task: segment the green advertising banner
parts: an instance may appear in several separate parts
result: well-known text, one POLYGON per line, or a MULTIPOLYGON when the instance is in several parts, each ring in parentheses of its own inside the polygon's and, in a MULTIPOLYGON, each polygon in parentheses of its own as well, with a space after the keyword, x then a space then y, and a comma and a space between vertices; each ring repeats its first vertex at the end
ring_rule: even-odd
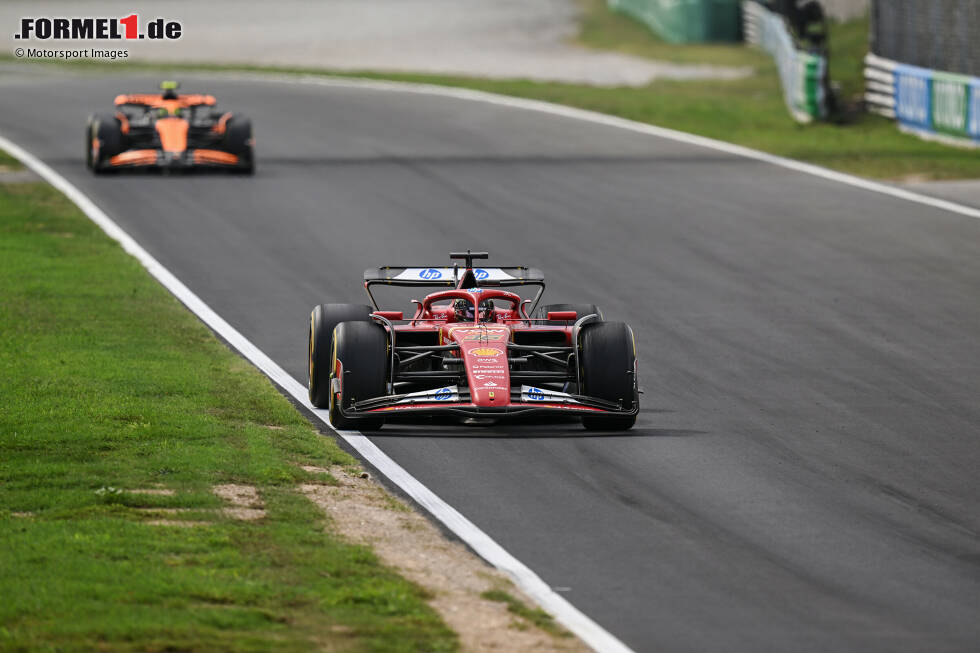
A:
POLYGON ((933 126, 936 131, 954 136, 967 138, 970 136, 968 128, 968 113, 970 93, 970 78, 946 73, 937 72, 932 74, 932 94, 931 103, 933 126))
POLYGON ((629 15, 643 23, 656 33, 666 40, 675 43, 685 43, 719 41, 733 42, 740 40, 740 0, 608 0, 609 7, 615 10, 629 15))

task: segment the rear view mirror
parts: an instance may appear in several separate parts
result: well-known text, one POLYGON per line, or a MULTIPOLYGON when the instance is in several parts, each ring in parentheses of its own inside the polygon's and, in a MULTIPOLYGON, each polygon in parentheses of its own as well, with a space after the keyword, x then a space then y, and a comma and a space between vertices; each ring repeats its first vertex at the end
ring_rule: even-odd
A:
POLYGON ((403 320, 403 311, 375 311, 373 314, 385 319, 392 321, 403 320))
POLYGON ((577 318, 577 311, 549 311, 546 318, 550 321, 575 321, 577 318))

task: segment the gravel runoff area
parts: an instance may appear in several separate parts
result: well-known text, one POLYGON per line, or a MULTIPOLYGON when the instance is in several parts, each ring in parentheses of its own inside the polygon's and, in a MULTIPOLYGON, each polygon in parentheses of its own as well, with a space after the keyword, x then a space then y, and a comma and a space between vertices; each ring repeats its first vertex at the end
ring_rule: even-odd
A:
POLYGON ((747 68, 675 64, 615 53, 600 52, 573 45, 580 9, 576 0, 325 0, 316 3, 304 0, 258 1, 215 0, 205 3, 194 0, 171 0, 167 2, 46 0, 41 11, 36 0, 6 0, 0 4, 0 25, 5 26, 6 54, 18 48, 121 48, 129 51, 129 59, 304 66, 345 70, 366 70, 453 74, 494 78, 518 78, 609 86, 642 86, 656 79, 738 78, 752 72, 747 68), (184 30, 179 41, 25 41, 12 38, 23 17, 123 17, 132 13, 139 13, 141 24, 158 17, 181 22, 184 30))
POLYGON ((369 546, 383 563, 426 590, 432 597, 429 603, 459 636, 462 650, 467 653, 493 653, 499 651, 515 653, 586 653, 589 649, 534 608, 534 601, 520 593, 502 573, 492 568, 475 556, 461 543, 448 540, 426 517, 406 507, 369 478, 367 473, 352 474, 338 465, 329 470, 310 466, 303 469, 312 472, 328 472, 338 481, 338 485, 306 484, 300 490, 332 518, 334 528, 348 540, 369 546), (494 596, 511 596, 550 624, 547 629, 531 621, 494 596))

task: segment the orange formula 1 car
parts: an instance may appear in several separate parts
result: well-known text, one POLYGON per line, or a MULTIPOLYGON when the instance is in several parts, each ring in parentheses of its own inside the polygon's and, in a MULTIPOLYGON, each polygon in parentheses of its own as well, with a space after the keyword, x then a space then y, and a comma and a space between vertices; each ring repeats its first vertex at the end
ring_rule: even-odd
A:
POLYGON ((177 82, 162 82, 160 94, 126 94, 115 97, 115 114, 97 114, 90 117, 86 131, 86 164, 96 173, 133 168, 172 170, 178 169, 221 168, 250 174, 254 172, 255 163, 251 122, 241 115, 218 111, 214 96, 199 94, 178 94, 177 82))

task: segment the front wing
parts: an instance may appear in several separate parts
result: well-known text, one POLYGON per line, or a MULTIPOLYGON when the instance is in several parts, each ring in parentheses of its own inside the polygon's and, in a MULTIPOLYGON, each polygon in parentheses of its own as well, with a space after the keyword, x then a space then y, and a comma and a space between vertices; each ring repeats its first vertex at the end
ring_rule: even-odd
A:
POLYGON ((502 406, 478 406, 472 402, 468 392, 458 390, 453 386, 436 390, 399 395, 391 395, 359 401, 341 412, 347 418, 370 417, 383 417, 386 421, 423 416, 441 416, 479 417, 501 419, 547 415, 562 416, 603 415, 630 416, 638 414, 638 405, 631 410, 625 410, 617 403, 597 398, 537 389, 526 386, 511 389, 511 402, 502 406))
POLYGON ((179 169, 202 168, 229 168, 233 169, 246 167, 246 162, 239 156, 221 150, 198 148, 187 150, 183 152, 169 152, 158 149, 140 149, 128 150, 112 157, 102 163, 100 167, 105 170, 114 169, 179 169))

